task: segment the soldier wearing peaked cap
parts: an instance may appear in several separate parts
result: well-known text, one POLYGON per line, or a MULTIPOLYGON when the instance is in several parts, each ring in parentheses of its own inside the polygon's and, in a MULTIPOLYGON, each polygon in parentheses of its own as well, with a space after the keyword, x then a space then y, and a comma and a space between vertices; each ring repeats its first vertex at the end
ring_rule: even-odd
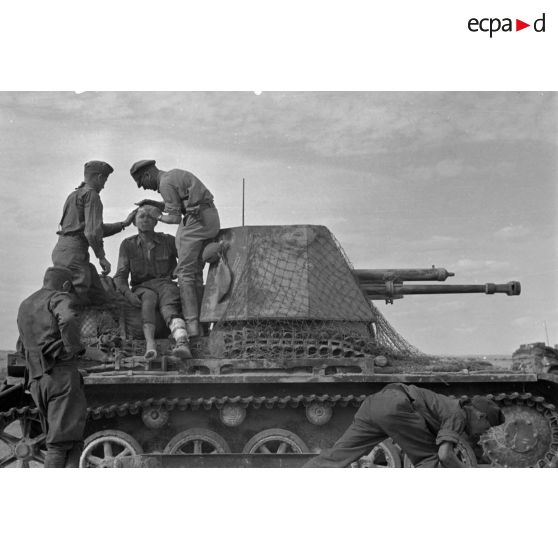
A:
POLYGON ((109 224, 103 223, 103 205, 99 196, 109 176, 114 170, 109 164, 103 161, 88 161, 84 167, 84 180, 68 197, 65 202, 58 232, 59 238, 51 256, 54 265, 68 267, 72 272, 72 280, 78 297, 83 304, 105 302, 106 296, 96 269, 89 259, 89 248, 92 248, 105 274, 110 273, 111 265, 105 256, 103 238, 116 234, 131 224, 135 212, 130 213, 123 222, 109 224))
POLYGON ((467 403, 412 385, 393 383, 365 399, 355 415, 353 422, 332 448, 323 452, 305 464, 305 467, 346 467, 371 451, 375 447, 389 437, 402 448, 415 467, 464 467, 454 453, 455 446, 463 436, 473 445, 477 444, 480 436, 492 427, 503 423, 505 418, 500 408, 495 402, 484 396, 475 396, 467 403))
POLYGON ((200 335, 199 322, 199 309, 203 292, 203 262, 201 257, 204 246, 218 234, 220 227, 219 215, 213 201, 213 195, 195 175, 188 171, 177 169, 163 171, 156 168, 156 160, 139 160, 132 165, 130 172, 138 187, 159 192, 165 202, 158 202, 148 199, 140 201, 138 205, 150 204, 156 206, 164 213, 158 218, 163 223, 179 225, 176 236, 176 246, 178 254, 178 262, 176 270, 186 328, 189 338, 200 335))
POLYGON ((75 310, 72 281, 72 271, 62 267, 50 267, 45 273, 43 287, 22 302, 18 310, 17 322, 20 338, 18 342, 19 350, 24 354, 27 365, 27 380, 30 393, 40 412, 46 437, 47 450, 44 467, 77 467, 81 451, 87 409, 82 380, 77 367, 77 358, 86 351, 80 342, 78 314, 75 310))

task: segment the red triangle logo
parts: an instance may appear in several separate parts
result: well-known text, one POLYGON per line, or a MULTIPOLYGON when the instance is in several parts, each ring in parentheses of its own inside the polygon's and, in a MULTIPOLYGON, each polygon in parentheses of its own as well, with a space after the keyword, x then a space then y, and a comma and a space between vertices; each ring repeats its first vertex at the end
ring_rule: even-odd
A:
POLYGON ((516 19, 516 31, 519 31, 526 28, 530 26, 530 24, 528 24, 522 21, 523 20, 516 19))

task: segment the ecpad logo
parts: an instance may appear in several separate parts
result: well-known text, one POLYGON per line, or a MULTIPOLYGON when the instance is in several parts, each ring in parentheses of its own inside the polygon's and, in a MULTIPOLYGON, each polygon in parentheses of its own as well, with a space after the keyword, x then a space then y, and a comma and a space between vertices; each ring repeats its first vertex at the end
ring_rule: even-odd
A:
MULTIPOLYGON (((472 32, 489 32, 489 37, 492 38, 493 34, 500 31, 505 32, 514 32, 512 18, 483 18, 479 19, 475 18, 471 18, 468 22, 468 29, 472 32)), ((541 17, 535 20, 532 27, 535 32, 545 32, 545 13, 543 13, 541 17)), ((520 31, 532 25, 516 18, 515 21, 515 32, 520 31)))

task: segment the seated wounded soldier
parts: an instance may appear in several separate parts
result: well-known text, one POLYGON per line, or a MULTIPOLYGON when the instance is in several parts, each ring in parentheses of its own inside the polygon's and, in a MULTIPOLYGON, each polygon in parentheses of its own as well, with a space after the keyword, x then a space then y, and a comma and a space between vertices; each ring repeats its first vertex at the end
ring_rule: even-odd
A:
POLYGON ((118 267, 114 280, 117 288, 133 306, 141 308, 143 328, 146 344, 145 359, 150 360, 157 356, 155 337, 156 311, 160 311, 176 342, 172 355, 182 358, 191 358, 185 323, 182 316, 179 289, 172 279, 173 272, 177 263, 177 254, 174 237, 169 234, 154 232, 160 212, 156 207, 145 206, 138 209, 134 222, 140 234, 126 238, 121 244, 119 254, 118 267), (127 280, 131 274, 130 286, 127 280))

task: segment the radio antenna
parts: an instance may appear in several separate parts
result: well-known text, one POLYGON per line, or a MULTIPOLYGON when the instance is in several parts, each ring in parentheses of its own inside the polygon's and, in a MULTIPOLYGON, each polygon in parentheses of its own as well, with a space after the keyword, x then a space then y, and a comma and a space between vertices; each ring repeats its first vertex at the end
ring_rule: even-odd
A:
POLYGON ((546 320, 542 323, 544 323, 545 332, 546 336, 546 342, 547 346, 550 346, 548 331, 547 324, 546 320))
POLYGON ((246 225, 245 224, 245 180, 243 177, 242 182, 242 226, 246 225))

